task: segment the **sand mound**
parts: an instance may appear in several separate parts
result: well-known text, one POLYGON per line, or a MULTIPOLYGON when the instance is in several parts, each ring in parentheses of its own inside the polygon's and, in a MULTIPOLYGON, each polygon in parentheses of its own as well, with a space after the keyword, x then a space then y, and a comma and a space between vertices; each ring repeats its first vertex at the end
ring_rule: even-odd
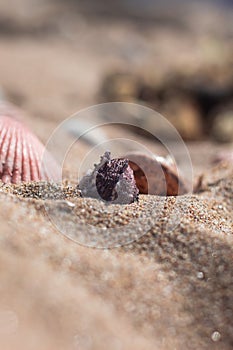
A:
POLYGON ((3 349, 17 348, 19 342, 24 349, 76 349, 218 349, 231 349, 233 345, 233 260, 233 220, 233 169, 228 166, 220 166, 205 176, 199 193, 185 196, 165 198, 153 196, 140 196, 139 204, 107 206, 97 200, 80 198, 75 188, 66 184, 62 189, 54 184, 1 185, 0 199, 1 213, 1 258, 0 320, 5 326, 0 336, 3 349), (127 245, 113 249, 93 249, 76 244, 60 233, 54 225, 62 223, 68 226, 73 239, 82 240, 87 234, 89 241, 94 242, 88 227, 95 227, 95 240, 99 234, 98 229, 105 227, 105 243, 111 241, 111 231, 123 232, 128 225, 133 232, 127 245), (83 231, 75 236, 74 228, 78 221, 82 223, 83 231), (51 195, 52 191, 62 193, 61 197, 51 195), (142 232, 134 237, 135 232, 142 232), (139 225, 141 230, 135 231, 139 225), (136 241, 129 243, 135 237, 136 241))

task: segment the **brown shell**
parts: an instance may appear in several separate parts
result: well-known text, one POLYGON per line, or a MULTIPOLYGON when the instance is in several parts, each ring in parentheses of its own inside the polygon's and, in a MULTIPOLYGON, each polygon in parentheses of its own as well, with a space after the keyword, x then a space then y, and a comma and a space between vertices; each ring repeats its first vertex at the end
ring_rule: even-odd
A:
POLYGON ((0 105, 0 179, 5 183, 14 183, 35 181, 48 180, 54 180, 58 179, 58 168, 54 160, 46 155, 46 167, 42 161, 45 154, 45 148, 35 135, 23 124, 18 120, 12 117, 17 109, 7 110, 3 110, 0 105))
POLYGON ((134 152, 136 153, 128 153, 123 157, 129 160, 129 164, 132 169, 134 173, 135 180, 140 194, 165 195, 170 196, 174 196, 181 195, 187 193, 187 187, 183 179, 179 178, 177 170, 174 164, 169 163, 166 158, 160 157, 151 157, 147 155, 140 153, 134 152))

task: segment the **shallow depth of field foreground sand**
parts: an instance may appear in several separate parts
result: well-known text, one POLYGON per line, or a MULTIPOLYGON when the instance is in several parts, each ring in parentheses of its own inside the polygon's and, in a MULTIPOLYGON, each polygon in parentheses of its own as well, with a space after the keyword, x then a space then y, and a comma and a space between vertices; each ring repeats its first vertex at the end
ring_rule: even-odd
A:
MULTIPOLYGON (((16 186, 0 185, 0 350, 229 350, 233 347, 233 167, 228 164, 211 169, 212 160, 222 151, 232 151, 232 144, 219 144, 203 139, 187 144, 191 157, 195 176, 206 171, 199 193, 170 199, 153 196, 140 196, 139 203, 126 206, 106 206, 98 200, 80 198, 78 190, 66 186, 63 190, 54 184, 27 184, 16 186), (128 236, 139 235, 136 242, 113 249, 94 249, 77 244, 60 233, 54 224, 67 228, 71 237, 84 241, 90 239, 86 228, 93 228, 93 234, 100 244, 113 242, 115 229, 121 236, 129 226, 128 236), (106 227, 104 238, 98 235, 98 230, 106 227), (75 229, 80 222, 85 226, 82 231, 75 229), (45 210, 45 203, 48 213, 54 218, 52 223, 45 210)), ((106 1, 9 0, 1 3, 0 20, 0 93, 26 112, 24 121, 45 144, 58 125, 72 114, 98 103, 111 101, 103 94, 102 87, 106 77, 117 72, 129 73, 157 87, 164 82, 164 78, 180 72, 193 81, 215 92, 215 87, 223 88, 232 75, 232 14, 229 9, 206 7, 206 1, 192 2, 193 8, 189 11, 173 2, 161 1, 169 4, 167 19, 156 10, 149 21, 139 19, 127 18, 112 14, 95 14, 93 3, 102 3, 105 11, 106 1)), ((67 157, 64 172, 68 181, 77 181, 77 166, 88 149, 85 143, 74 148, 73 156, 67 157)), ((157 146, 140 134, 135 136, 145 146, 150 145, 155 153, 161 154, 157 146)), ((190 111, 200 112, 187 102, 181 112, 185 121, 190 111)), ((173 105, 173 90, 168 90, 172 107, 179 109, 184 96, 173 105)), ((131 138, 132 132, 122 128, 120 137, 131 138)), ((140 103, 133 94, 127 101, 140 103)), ((174 117, 173 112, 167 110, 168 117, 174 117)), ((114 128, 110 137, 116 137, 114 128)), ((223 108, 229 109, 224 101, 223 108)), ((109 1, 117 5, 119 1, 109 1)))
POLYGON ((113 205, 105 208, 105 215, 99 215, 105 206, 95 199, 85 200, 74 195, 73 190, 67 190, 64 199, 49 200, 26 198, 30 196, 44 197, 48 191, 48 185, 42 183, 39 191, 37 184, 14 186, 1 185, 0 200, 1 215, 0 258, 1 278, 0 297, 1 349, 147 349, 222 349, 233 349, 233 250, 232 246, 233 240, 232 208, 233 198, 233 169, 228 165, 223 165, 207 174, 204 178, 201 193, 184 196, 176 200, 171 197, 165 201, 163 210, 156 212, 153 226, 146 234, 135 242, 120 248, 105 250, 88 248, 74 243, 56 230, 46 214, 44 208, 44 202, 66 223, 76 218, 97 226, 106 226, 122 225, 122 230, 129 220, 136 220, 133 214, 143 209, 145 218, 150 215, 150 207, 162 199, 155 196, 141 196, 138 204, 133 204, 134 210, 130 209, 130 205, 119 206, 119 214, 116 206, 114 215, 110 215, 113 205), (70 207, 70 202, 74 203, 76 207, 70 207))

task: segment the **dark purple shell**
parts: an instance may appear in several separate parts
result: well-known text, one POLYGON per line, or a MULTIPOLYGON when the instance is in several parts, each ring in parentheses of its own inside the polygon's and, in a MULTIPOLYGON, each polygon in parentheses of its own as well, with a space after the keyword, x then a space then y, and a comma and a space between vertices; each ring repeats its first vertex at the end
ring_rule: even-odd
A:
POLYGON ((105 201, 114 203, 115 204, 128 204, 132 203, 138 199, 139 192, 135 181, 133 171, 130 167, 127 159, 111 159, 110 152, 105 152, 101 158, 100 163, 95 165, 93 170, 88 172, 79 182, 79 187, 81 191, 83 197, 89 197, 101 199, 105 201))
POLYGON ((131 192, 128 194, 132 196, 132 202, 137 199, 138 195, 138 190, 134 178, 132 169, 128 166, 128 160, 124 159, 112 159, 101 166, 97 173, 96 178, 96 184, 97 190, 101 198, 107 201, 113 201, 117 199, 120 195, 123 196, 120 192, 125 189, 121 186, 116 185, 124 181, 128 184, 128 188, 131 192), (118 191, 116 190, 118 186, 118 191))

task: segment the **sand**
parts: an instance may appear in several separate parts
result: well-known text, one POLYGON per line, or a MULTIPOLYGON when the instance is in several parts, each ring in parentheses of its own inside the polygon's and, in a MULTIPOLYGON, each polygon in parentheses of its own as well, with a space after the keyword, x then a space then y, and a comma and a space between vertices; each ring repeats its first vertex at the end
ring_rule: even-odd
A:
MULTIPOLYGON (((0 348, 6 350, 62 350, 66 349, 83 350, 190 350, 229 350, 233 348, 233 171, 231 162, 213 167, 212 161, 218 153, 232 150, 232 144, 220 145, 207 139, 187 144, 191 155, 195 178, 204 173, 203 181, 199 182, 199 192, 175 198, 140 195, 139 202, 131 205, 107 205, 95 199, 81 198, 77 187, 77 167, 88 148, 88 144, 80 143, 65 163, 63 186, 52 183, 0 185, 0 348)), ((103 101, 101 86, 106 74, 121 70, 142 76, 150 82, 161 81, 163 74, 181 70, 188 75, 202 70, 221 83, 222 72, 228 77, 227 63, 232 65, 232 22, 230 12, 204 8, 199 15, 196 7, 187 17, 184 11, 178 19, 163 22, 158 18, 143 24, 129 20, 83 14, 72 1, 61 2, 20 0, 12 0, 1 5, 0 22, 0 86, 7 98, 25 111, 24 121, 45 144, 58 124, 78 110, 103 101)), ((134 135, 136 139, 159 153, 159 148, 140 135, 134 135)), ((133 136, 126 130, 120 130, 125 138, 133 136)), ((112 138, 117 130, 112 129, 112 138)))
MULTIPOLYGON (((1 309, 8 323, 14 328, 9 335, 6 331, 2 339, 5 349, 16 348, 19 341, 23 349, 40 349, 43 343, 43 349, 77 348, 86 349, 188 349, 232 349, 233 340, 232 336, 233 296, 232 282, 233 254, 232 248, 233 236, 232 206, 233 170, 230 165, 221 165, 205 177, 200 193, 178 197, 170 197, 166 199, 162 197, 141 195, 138 204, 107 206, 98 200, 80 198, 75 191, 75 187, 64 185, 63 196, 50 199, 41 199, 59 188, 40 183, 40 196, 38 196, 38 184, 10 185, 2 185, 0 194, 1 218, 1 309), (89 235, 89 225, 94 227, 121 228, 121 233, 129 223, 135 228, 141 225, 141 230, 146 229, 143 221, 138 221, 141 210, 144 210, 144 222, 152 216, 151 228, 135 241, 117 248, 107 249, 97 249, 85 247, 64 236, 55 226, 61 222, 69 228, 70 222, 75 222, 75 218, 84 223, 83 230, 80 234, 68 229, 73 239, 82 240, 85 235, 89 235), (49 209, 53 214, 51 222, 45 211, 49 209), (151 208, 155 209, 155 203, 159 209, 151 214, 151 208), (104 209, 106 215, 99 215, 104 209)), ((111 241, 111 230, 104 243, 111 241)))

